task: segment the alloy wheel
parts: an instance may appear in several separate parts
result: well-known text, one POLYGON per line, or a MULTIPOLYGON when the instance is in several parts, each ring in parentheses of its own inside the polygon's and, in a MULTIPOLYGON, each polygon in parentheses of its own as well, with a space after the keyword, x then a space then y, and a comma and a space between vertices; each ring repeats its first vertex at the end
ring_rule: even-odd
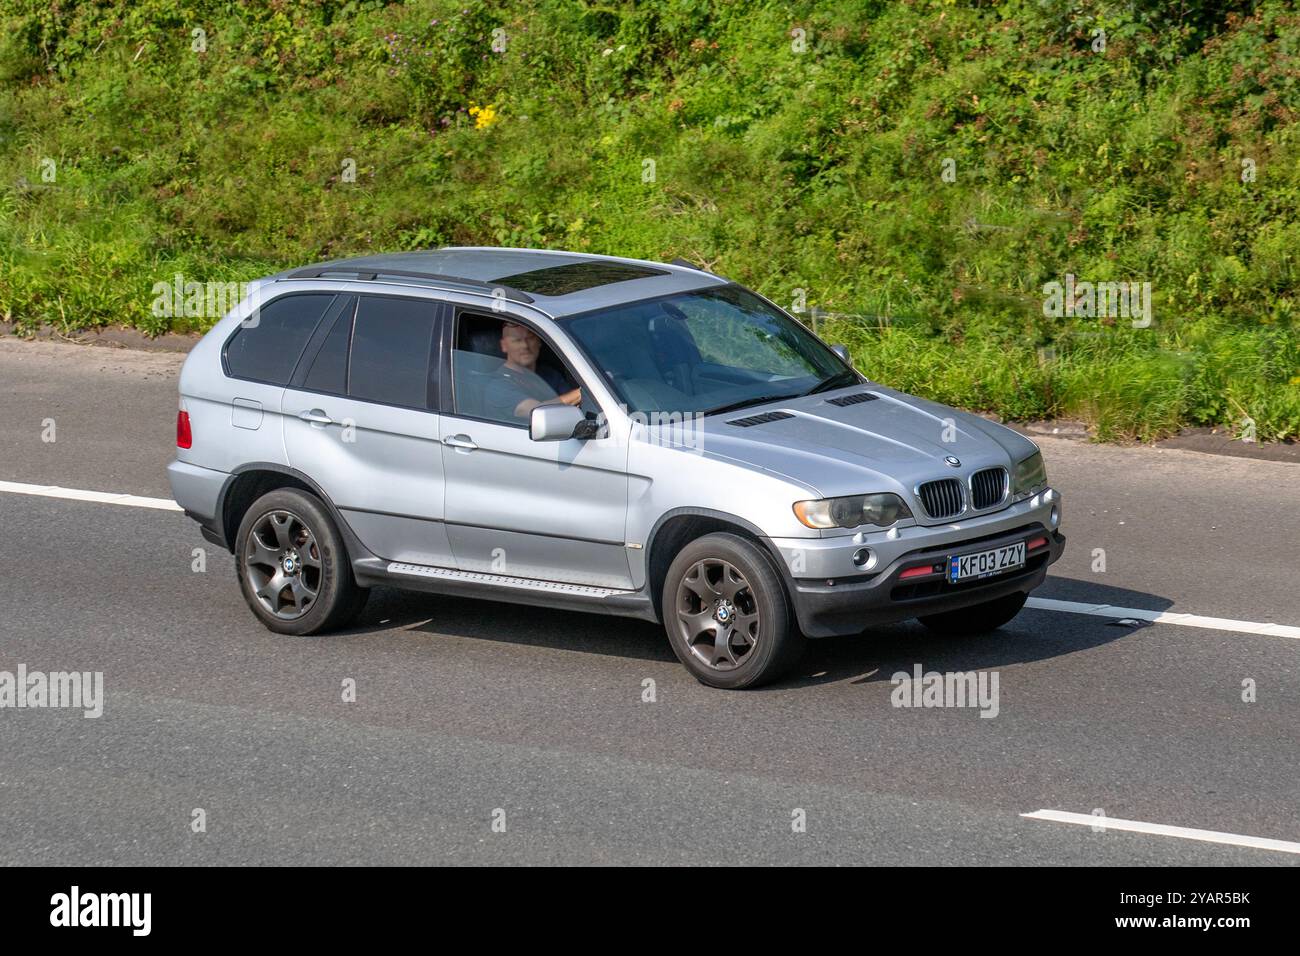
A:
POLYGON ((692 565, 682 578, 678 587, 676 612, 679 632, 687 648, 704 665, 715 670, 731 670, 742 665, 754 651, 760 636, 760 617, 756 600, 746 577, 736 566, 721 558, 705 558, 692 565))
POLYGON ((250 530, 245 550, 245 577, 251 591, 265 610, 281 619, 294 620, 303 616, 314 606, 322 584, 322 565, 319 547, 314 533, 301 517, 287 510, 274 510, 261 517, 250 530))

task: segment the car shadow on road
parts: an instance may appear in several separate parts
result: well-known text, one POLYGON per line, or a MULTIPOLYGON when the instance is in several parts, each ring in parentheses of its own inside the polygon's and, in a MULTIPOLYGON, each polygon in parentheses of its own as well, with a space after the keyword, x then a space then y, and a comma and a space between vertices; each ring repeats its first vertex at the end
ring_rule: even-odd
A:
POLYGON ((653 661, 675 661, 661 626, 636 619, 380 587, 374 589, 364 613, 349 633, 378 632, 395 628, 428 633, 653 661))
MULTIPOLYGON (((1114 616, 1081 614, 1028 607, 997 631, 965 637, 939 636, 915 620, 863 630, 862 634, 811 641, 809 649, 796 673, 776 686, 791 687, 849 680, 853 683, 887 682, 899 671, 910 672, 920 662, 926 671, 951 672, 982 670, 1060 657, 1113 642, 1151 625, 1116 612, 1114 616)), ((1162 611, 1172 606, 1172 600, 1141 591, 1064 578, 1051 578, 1033 596, 1087 604, 1162 611)))
MULTIPOLYGON (((918 661, 929 671, 965 671, 987 669, 1058 657, 1110 643, 1148 625, 1144 622, 1116 623, 1124 618, 1120 611, 1114 618, 1028 608, 996 632, 963 638, 941 637, 914 621, 867 628, 861 634, 808 641, 808 651, 794 673, 770 686, 775 690, 847 681, 854 683, 886 682, 898 671, 910 671, 918 661)), ((634 619, 376 587, 360 620, 348 633, 354 635, 381 633, 396 629, 648 661, 673 662, 675 658, 659 625, 634 619)), ((1050 578, 1035 596, 1095 605, 1164 610, 1173 605, 1170 600, 1150 593, 1063 578, 1050 578)))

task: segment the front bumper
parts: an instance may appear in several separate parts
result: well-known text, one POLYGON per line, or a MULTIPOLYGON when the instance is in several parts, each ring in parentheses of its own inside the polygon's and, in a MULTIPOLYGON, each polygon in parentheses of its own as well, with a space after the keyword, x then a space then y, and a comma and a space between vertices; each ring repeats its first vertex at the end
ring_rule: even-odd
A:
MULTIPOLYGON (((1049 566, 1061 557, 1066 538, 1058 531, 1060 496, 1043 494, 985 519, 937 527, 906 529, 915 533, 888 540, 882 556, 876 541, 867 544, 877 556, 868 572, 817 575, 789 573, 787 581, 800 628, 809 638, 858 633, 868 626, 969 607, 1015 592, 1027 593, 1043 583, 1049 566), (997 547, 1042 538, 1044 543, 1028 551, 1023 569, 975 581, 950 584, 942 571, 902 579, 903 572, 926 566, 942 568, 952 554, 997 547)), ((834 546, 821 548, 811 559, 806 550, 792 556, 784 541, 777 544, 790 572, 815 562, 819 568, 851 566, 851 554, 863 546, 856 536, 828 539, 834 546)))

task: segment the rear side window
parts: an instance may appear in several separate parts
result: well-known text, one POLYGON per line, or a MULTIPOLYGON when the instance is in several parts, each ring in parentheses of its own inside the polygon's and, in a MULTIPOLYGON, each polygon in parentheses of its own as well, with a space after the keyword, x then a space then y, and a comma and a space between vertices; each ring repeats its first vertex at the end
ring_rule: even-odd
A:
POLYGON ((330 294, 295 294, 278 298, 259 307, 255 323, 241 324, 225 348, 226 367, 231 376, 276 385, 286 385, 305 346, 334 297, 330 294))
POLYGON ((436 394, 436 383, 430 360, 438 309, 433 301, 363 296, 360 301, 353 330, 348 373, 348 395, 356 399, 417 408, 433 407, 432 397, 436 394))
POLYGON ((347 375, 348 355, 356 304, 355 301, 337 318, 316 355, 302 385, 306 390, 341 395, 347 395, 347 375))

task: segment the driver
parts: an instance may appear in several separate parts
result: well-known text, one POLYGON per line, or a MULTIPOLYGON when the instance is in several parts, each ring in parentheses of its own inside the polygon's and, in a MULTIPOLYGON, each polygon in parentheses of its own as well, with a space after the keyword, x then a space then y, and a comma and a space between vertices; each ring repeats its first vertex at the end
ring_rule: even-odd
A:
POLYGON ((582 401, 581 388, 575 388, 560 395, 537 373, 536 368, 542 345, 540 337, 529 328, 508 321, 503 323, 500 346, 506 360, 484 392, 484 400, 490 415, 499 419, 528 418, 533 408, 541 404, 555 402, 576 406, 582 401))

